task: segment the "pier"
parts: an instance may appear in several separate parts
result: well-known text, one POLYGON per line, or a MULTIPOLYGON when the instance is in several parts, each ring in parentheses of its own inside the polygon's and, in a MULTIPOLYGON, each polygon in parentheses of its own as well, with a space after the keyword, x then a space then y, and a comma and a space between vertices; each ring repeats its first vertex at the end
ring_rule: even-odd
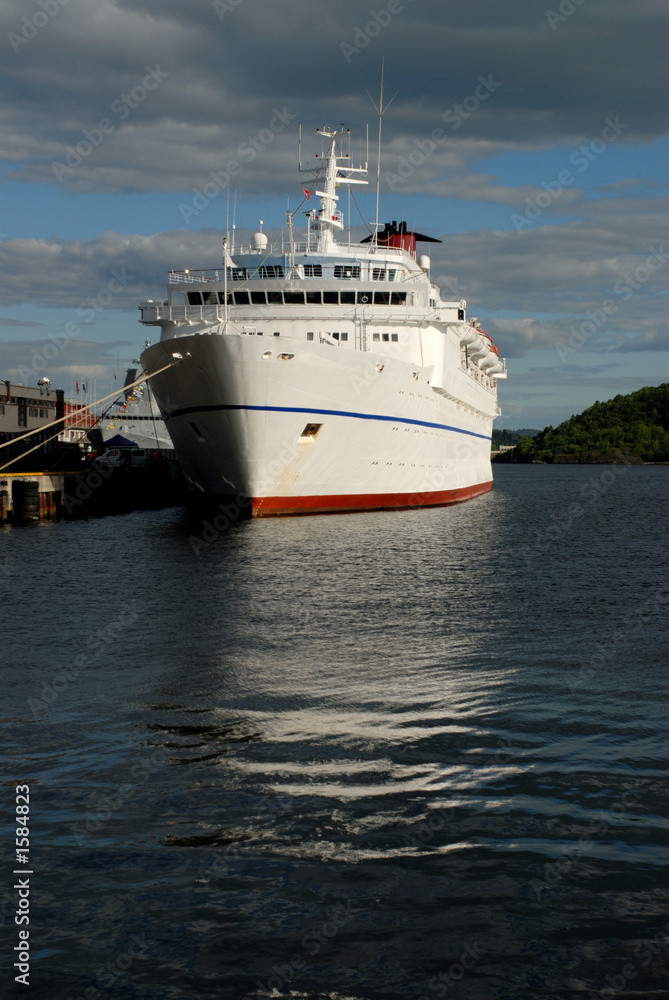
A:
POLYGON ((75 519, 185 504, 187 487, 179 465, 176 461, 159 457, 138 468, 114 468, 102 459, 90 461, 79 471, 0 473, 0 523, 21 524, 56 518, 75 519))

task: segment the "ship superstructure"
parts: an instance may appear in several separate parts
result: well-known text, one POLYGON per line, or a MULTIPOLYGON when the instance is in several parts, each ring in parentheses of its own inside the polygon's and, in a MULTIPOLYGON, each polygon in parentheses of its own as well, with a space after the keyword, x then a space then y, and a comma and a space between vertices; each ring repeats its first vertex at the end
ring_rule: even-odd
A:
POLYGON ((417 255, 417 243, 432 239, 408 230, 405 223, 387 223, 361 243, 337 241, 345 226, 338 191, 366 182, 367 166, 354 167, 342 148, 348 133, 320 130, 325 144, 308 194, 320 198, 320 207, 307 212, 306 240, 294 239, 291 216, 281 245, 272 245, 264 232, 256 232, 251 246, 235 250, 224 241, 222 265, 219 269, 170 271, 165 301, 141 303, 141 323, 161 327, 161 339, 141 356, 149 373, 168 364, 177 349, 185 360, 151 380, 154 392, 185 473, 193 488, 204 493, 245 498, 255 516, 449 504, 491 489, 490 441, 493 418, 498 414, 497 380, 507 375, 491 340, 466 313, 466 302, 443 300, 430 275, 430 258, 417 255))

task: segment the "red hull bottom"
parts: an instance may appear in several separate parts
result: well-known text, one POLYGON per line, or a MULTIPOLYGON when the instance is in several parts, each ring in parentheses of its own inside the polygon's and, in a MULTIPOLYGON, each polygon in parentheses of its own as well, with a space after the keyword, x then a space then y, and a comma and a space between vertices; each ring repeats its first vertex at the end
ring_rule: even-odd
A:
POLYGON ((491 490, 493 481, 483 483, 460 489, 420 493, 339 495, 292 497, 273 497, 251 498, 252 517, 283 516, 332 513, 349 513, 376 510, 407 509, 447 505, 472 499, 491 490))

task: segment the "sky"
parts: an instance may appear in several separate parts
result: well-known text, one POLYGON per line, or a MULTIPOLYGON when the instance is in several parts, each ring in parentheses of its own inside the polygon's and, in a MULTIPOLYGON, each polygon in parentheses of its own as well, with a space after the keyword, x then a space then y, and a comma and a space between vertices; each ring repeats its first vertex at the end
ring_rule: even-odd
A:
POLYGON ((377 115, 382 58, 385 66, 379 221, 407 220, 409 227, 443 241, 425 247, 444 298, 462 298, 506 358, 509 376, 500 386, 501 428, 541 428, 559 423, 597 401, 668 380, 667 86, 669 6, 662 0, 522 0, 273 0, 26 0, 0 0, 3 99, 0 180, 0 378, 32 384, 45 375, 70 394, 77 379, 102 396, 156 328, 139 326, 139 301, 164 298, 167 269, 217 267, 221 260, 221 239, 234 219, 238 244, 262 226, 270 236, 280 232, 288 208, 298 209, 304 177, 297 173, 297 131, 302 124, 302 160, 320 151, 315 129, 324 126, 350 128, 353 159, 366 157, 366 128, 370 134, 370 183, 352 207, 352 235, 362 239, 375 217, 377 115))

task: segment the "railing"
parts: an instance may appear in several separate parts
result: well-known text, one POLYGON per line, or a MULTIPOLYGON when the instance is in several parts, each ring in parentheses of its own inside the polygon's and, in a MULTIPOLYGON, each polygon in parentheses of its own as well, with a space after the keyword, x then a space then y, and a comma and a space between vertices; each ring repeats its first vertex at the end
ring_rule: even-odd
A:
POLYGON ((476 381, 484 388, 491 392, 495 391, 496 387, 495 383, 492 379, 479 369, 463 362, 461 362, 461 369, 471 378, 476 381))
MULTIPOLYGON (((193 269, 171 269, 168 273, 168 284, 186 284, 207 281, 222 281, 224 277, 224 267, 219 268, 193 269)), ((357 243, 336 243, 335 248, 343 254, 353 254, 362 261, 371 256, 375 258, 377 254, 387 257, 401 259, 405 252, 399 248, 389 247, 374 247, 371 243, 366 246, 357 243)), ((316 236, 307 241, 296 241, 293 245, 294 256, 308 254, 318 254, 318 242, 316 236)), ((258 256, 258 267, 268 256, 268 250, 259 250, 253 246, 243 246, 235 249, 234 254, 258 256)), ((285 251, 274 251, 271 256, 283 256, 289 259, 289 254, 285 251)), ((337 253, 327 253, 322 255, 326 258, 335 258, 337 253)))
POLYGON ((219 269, 204 269, 193 271, 188 269, 184 270, 170 270, 168 273, 168 284, 196 283, 200 283, 204 281, 224 281, 223 268, 219 269))

